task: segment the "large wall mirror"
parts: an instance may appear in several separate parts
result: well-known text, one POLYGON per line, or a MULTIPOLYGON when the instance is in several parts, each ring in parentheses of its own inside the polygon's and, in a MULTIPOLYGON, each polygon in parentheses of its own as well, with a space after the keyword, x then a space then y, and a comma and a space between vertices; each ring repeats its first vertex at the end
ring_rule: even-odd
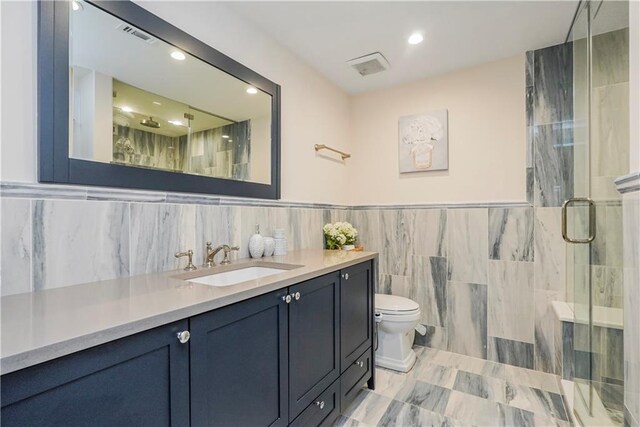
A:
POLYGON ((279 198, 279 86, 171 25, 131 2, 75 1, 40 2, 39 66, 40 90, 40 181, 269 198, 279 198))

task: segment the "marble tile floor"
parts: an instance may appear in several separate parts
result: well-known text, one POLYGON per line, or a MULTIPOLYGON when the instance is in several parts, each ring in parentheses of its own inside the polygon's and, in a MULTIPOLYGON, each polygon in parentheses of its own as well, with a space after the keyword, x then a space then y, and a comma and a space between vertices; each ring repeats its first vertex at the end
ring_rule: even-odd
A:
POLYGON ((418 358, 412 370, 405 374, 380 368, 376 369, 376 391, 364 388, 336 422, 334 427, 353 426, 553 426, 573 426, 560 390, 558 378, 553 375, 425 347, 415 346, 418 358))

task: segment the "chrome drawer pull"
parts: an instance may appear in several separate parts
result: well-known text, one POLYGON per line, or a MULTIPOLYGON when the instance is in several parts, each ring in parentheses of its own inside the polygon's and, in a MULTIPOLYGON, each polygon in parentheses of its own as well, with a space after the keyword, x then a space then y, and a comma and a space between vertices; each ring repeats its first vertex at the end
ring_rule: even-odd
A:
POLYGON ((322 410, 324 408, 325 404, 325 402, 323 401, 316 401, 316 405, 322 410))
POLYGON ((364 362, 362 361, 357 361, 356 360, 355 365, 362 368, 363 366, 364 368, 364 362))

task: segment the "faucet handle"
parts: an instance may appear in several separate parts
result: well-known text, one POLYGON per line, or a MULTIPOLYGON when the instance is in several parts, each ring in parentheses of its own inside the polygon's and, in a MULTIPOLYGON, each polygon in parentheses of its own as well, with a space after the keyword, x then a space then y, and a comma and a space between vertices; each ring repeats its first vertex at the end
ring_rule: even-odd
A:
POLYGON ((186 271, 192 271, 197 269, 197 267, 193 264, 192 259, 193 255, 193 251, 190 249, 184 252, 176 252, 175 254, 175 258, 188 257, 188 263, 186 267, 183 269, 186 271))
POLYGON ((232 251, 239 251, 240 248, 238 246, 234 246, 232 247, 228 245, 223 245, 224 254, 224 258, 222 262, 221 260, 221 265, 223 265, 230 264, 229 253, 232 251))

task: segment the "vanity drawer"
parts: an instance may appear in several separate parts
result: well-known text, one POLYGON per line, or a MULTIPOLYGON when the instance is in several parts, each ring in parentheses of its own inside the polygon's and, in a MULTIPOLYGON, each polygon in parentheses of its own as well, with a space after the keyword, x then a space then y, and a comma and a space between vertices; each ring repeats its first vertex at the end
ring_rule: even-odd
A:
POLYGON ((291 424, 292 427, 323 426, 331 425, 340 414, 340 380, 337 380, 306 408, 291 424))
POLYGON ((344 411, 358 393, 365 382, 371 377, 372 369, 371 348, 368 348, 341 376, 341 407, 344 411))

